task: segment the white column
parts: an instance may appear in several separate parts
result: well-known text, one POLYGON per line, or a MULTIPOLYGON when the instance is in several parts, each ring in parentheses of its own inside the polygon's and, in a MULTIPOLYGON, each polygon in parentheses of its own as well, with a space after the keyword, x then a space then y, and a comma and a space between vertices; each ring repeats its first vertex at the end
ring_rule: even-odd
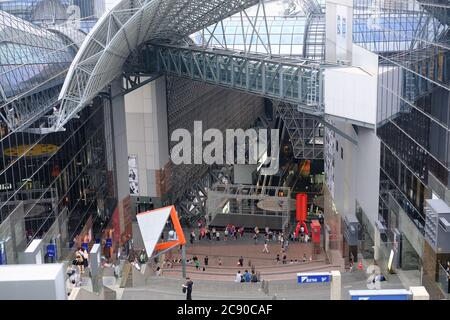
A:
POLYGON ((341 292, 342 288, 341 283, 341 275, 340 271, 331 271, 331 284, 330 289, 331 293, 330 296, 330 300, 341 300, 341 292))
POLYGON ((126 124, 125 105, 124 96, 120 94, 122 91, 121 81, 116 81, 111 84, 111 95, 114 97, 111 102, 112 106, 113 129, 115 153, 116 169, 116 180, 118 195, 118 200, 121 201, 125 199, 129 194, 128 164, 128 158, 127 137, 126 124))
POLYGON ((379 252, 381 243, 380 234, 379 230, 376 228, 375 227, 374 234, 374 260, 377 261, 379 260, 379 252))
POLYGON ((430 300, 430 297, 425 287, 421 286, 416 286, 418 287, 410 287, 410 290, 412 294, 413 298, 413 300, 430 300))

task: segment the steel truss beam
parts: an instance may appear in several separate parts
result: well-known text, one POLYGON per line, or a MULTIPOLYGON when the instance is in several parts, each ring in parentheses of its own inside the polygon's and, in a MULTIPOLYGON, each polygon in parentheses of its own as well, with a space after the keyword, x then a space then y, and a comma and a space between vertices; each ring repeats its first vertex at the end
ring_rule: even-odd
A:
POLYGON ((187 47, 163 45, 146 47, 147 53, 155 62, 156 72, 161 72, 181 77, 216 85, 297 105, 301 107, 308 113, 318 115, 324 112, 322 92, 323 71, 318 63, 313 61, 285 58, 268 58, 264 55, 245 55, 232 51, 206 49, 195 47, 187 47))
POLYGON ((5 107, 0 109, 0 116, 11 131, 19 131, 23 130, 32 124, 37 120, 52 110, 52 108, 58 104, 58 95, 62 86, 58 86, 16 99, 5 105, 5 107))
POLYGON ((100 19, 83 44, 71 66, 59 98, 62 102, 60 111, 52 127, 56 130, 62 127, 83 108, 102 90, 110 83, 121 74, 125 62, 130 55, 145 43, 158 41, 173 42, 181 41, 196 32, 258 3, 258 0, 212 0, 208 1, 200 0, 122 0, 110 11, 100 19))
POLYGON ((194 224, 197 220, 206 216, 206 204, 208 191, 216 186, 231 183, 231 169, 228 167, 224 167, 220 169, 209 169, 205 175, 192 184, 191 188, 175 203, 178 212, 182 220, 194 224))
POLYGON ((278 106, 276 113, 283 121, 286 129, 290 137, 294 155, 295 158, 311 160, 316 159, 324 159, 324 128, 320 121, 318 121, 316 117, 301 112, 293 106, 288 104, 280 103, 278 106))

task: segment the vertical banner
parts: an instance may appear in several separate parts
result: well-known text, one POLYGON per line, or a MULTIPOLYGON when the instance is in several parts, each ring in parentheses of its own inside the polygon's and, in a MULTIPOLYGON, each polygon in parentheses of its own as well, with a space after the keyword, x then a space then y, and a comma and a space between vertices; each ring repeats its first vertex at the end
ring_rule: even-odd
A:
POLYGON ((128 157, 129 175, 129 179, 130 195, 135 196, 139 195, 139 183, 138 172, 137 155, 129 155, 128 157))
POLYGON ((0 243, 0 265, 6 265, 7 263, 7 258, 6 253, 5 242, 3 241, 1 242, 0 243))

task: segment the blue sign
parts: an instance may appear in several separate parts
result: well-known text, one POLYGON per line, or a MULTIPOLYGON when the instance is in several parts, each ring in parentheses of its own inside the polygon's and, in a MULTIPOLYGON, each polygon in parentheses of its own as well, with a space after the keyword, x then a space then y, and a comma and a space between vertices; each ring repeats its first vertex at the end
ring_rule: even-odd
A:
POLYGON ((316 283, 327 283, 331 281, 331 275, 329 274, 298 274, 298 282, 299 284, 316 283))
POLYGON ((108 248, 112 247, 112 239, 111 238, 107 238, 106 241, 105 247, 106 246, 108 248))
POLYGON ((82 248, 86 249, 87 252, 89 249, 88 243, 82 243, 82 248))
POLYGON ((350 295, 352 300, 410 300, 411 292, 407 290, 403 289, 381 289, 377 290, 349 290, 350 295))
POLYGON ((373 296, 367 295, 369 296, 353 296, 352 295, 351 300, 408 300, 410 299, 410 295, 371 295, 373 296))
POLYGON ((56 257, 56 248, 55 244, 50 244, 48 245, 47 246, 47 253, 48 257, 56 257))

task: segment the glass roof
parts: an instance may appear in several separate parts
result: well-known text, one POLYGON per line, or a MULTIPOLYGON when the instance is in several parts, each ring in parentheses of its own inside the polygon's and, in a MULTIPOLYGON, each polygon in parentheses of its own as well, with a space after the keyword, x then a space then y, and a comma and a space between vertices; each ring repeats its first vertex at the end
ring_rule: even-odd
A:
POLYGON ((2 91, 1 100, 10 98, 31 90, 42 85, 42 90, 62 81, 75 55, 75 51, 70 45, 66 45, 56 34, 52 33, 0 10, 0 84, 2 91))

